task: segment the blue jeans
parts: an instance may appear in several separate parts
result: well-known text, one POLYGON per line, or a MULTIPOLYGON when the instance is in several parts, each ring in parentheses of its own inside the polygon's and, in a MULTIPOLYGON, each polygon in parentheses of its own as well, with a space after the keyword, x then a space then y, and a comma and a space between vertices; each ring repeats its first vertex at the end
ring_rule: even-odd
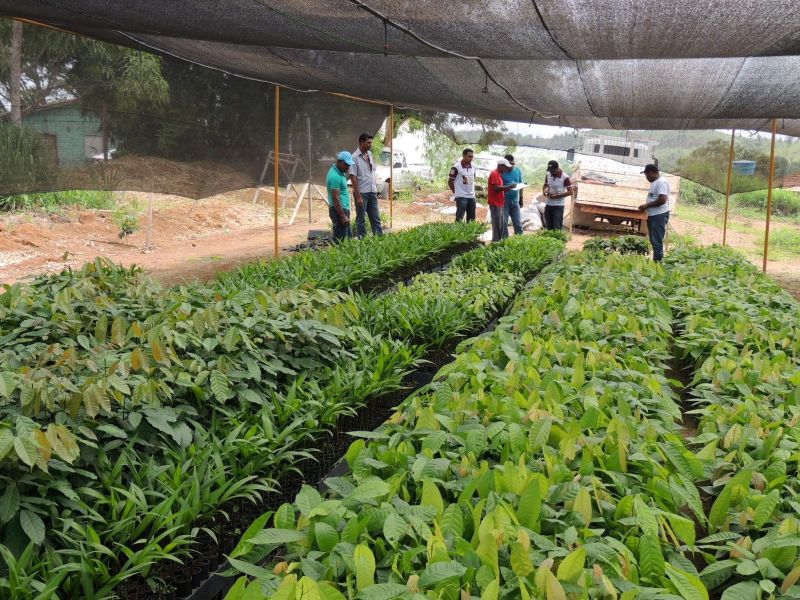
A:
POLYGON ((503 237, 509 237, 508 224, 509 216, 511 219, 515 235, 519 235, 523 234, 523 229, 521 221, 521 214, 520 209, 519 200, 518 198, 514 200, 505 199, 503 224, 504 226, 504 233, 503 237))
POLYGON ((455 197, 456 207, 456 221, 462 221, 466 214, 466 221, 470 222, 475 220, 476 212, 476 198, 455 197))
MULTIPOLYGON (((352 237, 351 227, 349 223, 345 224, 342 222, 337 211, 334 207, 329 205, 329 214, 333 228, 333 234, 334 242, 337 243, 346 238, 352 237)), ((350 209, 343 209, 344 214, 349 218, 350 214, 350 209)))
POLYGON ((663 244, 666 233, 667 226, 669 218, 669 211, 659 215, 649 216, 647 221, 648 225, 649 240, 653 248, 653 260, 656 262, 661 262, 663 258, 663 244))
POLYGON ((383 232, 380 218, 380 214, 377 197, 377 193, 362 193, 363 202, 363 206, 359 206, 356 202, 356 230, 358 238, 362 238, 366 236, 366 228, 365 215, 369 218, 371 229, 373 235, 382 235, 383 232))

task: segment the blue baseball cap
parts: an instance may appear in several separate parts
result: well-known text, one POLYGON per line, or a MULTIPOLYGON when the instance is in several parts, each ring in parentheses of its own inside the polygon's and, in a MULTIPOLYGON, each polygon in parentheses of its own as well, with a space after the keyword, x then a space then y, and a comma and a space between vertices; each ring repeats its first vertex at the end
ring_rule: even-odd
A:
POLYGON ((340 151, 337 156, 337 161, 341 160, 342 161, 346 162, 347 165, 353 165, 354 161, 350 152, 346 151, 340 151))

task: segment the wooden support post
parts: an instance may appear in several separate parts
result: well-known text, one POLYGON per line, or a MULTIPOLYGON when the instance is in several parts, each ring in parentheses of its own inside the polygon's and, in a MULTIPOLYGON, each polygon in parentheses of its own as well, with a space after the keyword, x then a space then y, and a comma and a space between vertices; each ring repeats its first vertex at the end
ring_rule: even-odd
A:
POLYGON ((732 173, 732 165, 734 157, 735 129, 732 129, 729 153, 729 159, 727 175, 726 192, 723 226, 723 236, 722 243, 723 247, 726 245, 726 241, 728 218, 730 195, 731 191, 732 173))
POLYGON ((387 130, 389 137, 390 163, 390 172, 388 192, 389 200, 389 227, 391 231, 393 228, 393 191, 394 193, 393 182, 394 157, 393 150, 394 126, 394 109, 393 105, 390 105, 389 112, 389 116, 387 130))
POLYGON ((312 168, 313 170, 311 135, 311 124, 310 117, 307 115, 307 130, 308 152, 307 156, 308 174, 308 222, 312 223, 312 200, 313 196, 312 189, 312 168))
MULTIPOLYGON (((145 248, 148 252, 152 247, 153 214, 152 194, 148 194, 147 218, 147 222, 146 241, 145 248)), ((124 192, 123 197, 124 199, 124 192)))
POLYGON ((765 230, 762 271, 766 272, 768 257, 768 250, 770 227, 771 207, 775 157, 775 149, 777 125, 777 120, 773 117, 771 132, 771 146, 768 181, 768 189, 766 213, 765 230))
POLYGON ((279 199, 279 186, 280 148, 280 87, 276 85, 275 90, 274 127, 274 154, 275 158, 274 163, 274 254, 275 258, 279 257, 279 235, 278 231, 279 225, 279 215, 278 211, 279 199))

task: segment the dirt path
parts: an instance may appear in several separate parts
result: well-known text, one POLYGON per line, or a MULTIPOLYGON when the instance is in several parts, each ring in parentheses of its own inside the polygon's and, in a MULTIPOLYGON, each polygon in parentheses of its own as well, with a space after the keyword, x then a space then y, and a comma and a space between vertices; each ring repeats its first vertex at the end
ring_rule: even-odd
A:
MULTIPOLYGON (((56 213, 27 213, 7 215, 0 220, 0 284, 27 280, 42 273, 57 272, 67 267, 76 268, 98 256, 106 257, 121 265, 137 264, 167 284, 212 277, 216 273, 259 258, 273 256, 273 211, 269 205, 252 202, 253 190, 241 190, 199 201, 173 196, 128 193, 123 201, 136 200, 141 210, 150 199, 155 203, 151 247, 146 249, 146 213, 140 216, 140 229, 121 240, 118 235, 119 229, 113 219, 112 211, 66 209, 56 213)), ((317 199, 309 224, 307 207, 302 208, 294 225, 288 226, 290 208, 280 210, 279 245, 284 249, 306 240, 309 229, 329 229, 327 205, 317 199)), ((399 229, 442 217, 429 207, 395 202, 394 228, 399 229)), ((388 202, 381 201, 381 212, 389 214, 388 202)))

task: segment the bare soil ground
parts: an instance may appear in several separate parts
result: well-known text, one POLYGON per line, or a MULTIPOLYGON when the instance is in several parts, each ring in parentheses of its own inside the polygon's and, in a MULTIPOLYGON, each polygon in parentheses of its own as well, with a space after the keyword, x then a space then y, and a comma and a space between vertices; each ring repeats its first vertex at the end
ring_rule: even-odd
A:
MULTIPOLYGON (((137 204, 140 212, 140 229, 121 240, 119 228, 113 219, 113 211, 74 209, 65 209, 56 213, 30 212, 0 216, 0 284, 28 280, 42 273, 57 272, 67 267, 76 268, 100 255, 123 265, 138 264, 165 283, 211 278, 216 273, 259 258, 272 256, 274 246, 273 229, 272 191, 262 192, 257 203, 253 203, 254 190, 250 188, 197 201, 177 196, 129 192, 117 194, 117 202, 124 205, 137 204), (147 246, 147 201, 153 202, 153 222, 150 247, 147 246)), ((309 229, 328 229, 330 223, 326 206, 321 199, 314 199, 311 222, 309 224, 307 202, 303 204, 293 225, 288 223, 295 200, 290 198, 285 209, 279 208, 279 244, 282 250, 306 240, 309 229)), ((444 218, 430 206, 395 202, 393 226, 397 229, 444 218)), ((389 214, 388 200, 379 202, 382 213, 389 214)))

